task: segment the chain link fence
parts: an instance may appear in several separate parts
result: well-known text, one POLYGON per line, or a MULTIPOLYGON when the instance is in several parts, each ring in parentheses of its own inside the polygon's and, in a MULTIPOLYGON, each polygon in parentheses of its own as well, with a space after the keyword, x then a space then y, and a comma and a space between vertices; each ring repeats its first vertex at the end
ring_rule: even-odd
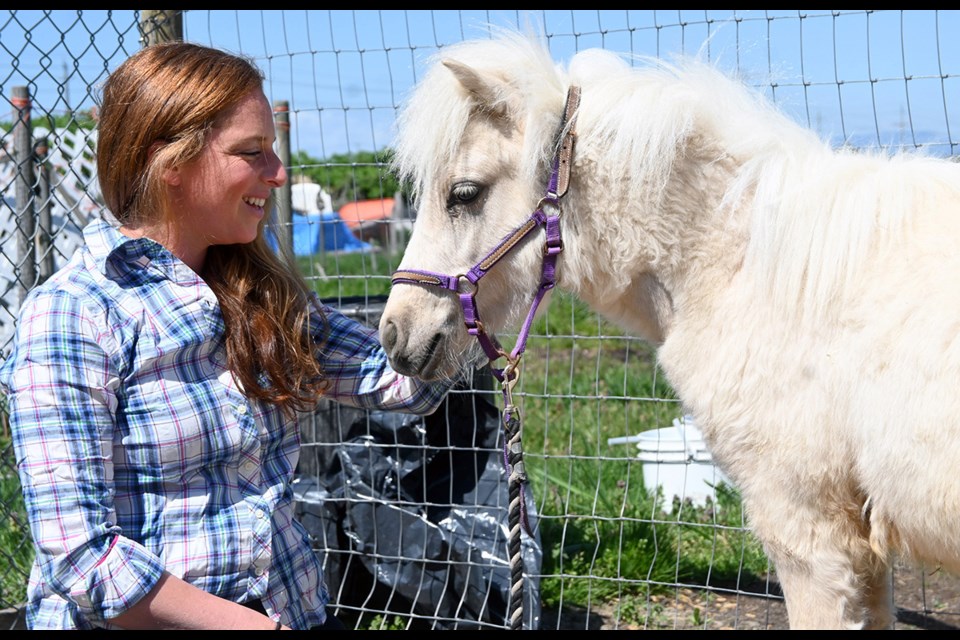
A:
MULTIPOLYGON (((80 11, 67 13, 4 11, 0 23, 0 45, 13 64, 4 67, 2 83, 8 118, 0 117, 0 194, 0 351, 4 360, 9 353, 17 311, 26 294, 53 273, 82 244, 81 229, 93 216, 99 215, 101 205, 93 158, 95 139, 93 113, 77 106, 92 103, 94 87, 107 76, 111 67, 141 45, 151 27, 149 21, 141 24, 136 11, 116 12, 92 21, 80 11), (79 54, 94 52, 100 67, 80 67, 79 54), (85 41, 86 49, 71 50, 66 41, 85 41), (70 94, 70 88, 84 87, 82 94, 70 94), (38 98, 38 88, 52 89, 38 98), (23 66, 36 59, 38 66, 23 66)), ((22 609, 33 551, 19 484, 7 415, 5 396, 0 399, 0 610, 0 628, 17 628, 24 624, 22 609)))
MULTIPOLYGON (((956 11, 731 11, 504 11, 317 11, 3 10, 0 17, 0 85, 7 116, 0 115, 0 359, 8 357, 18 308, 25 295, 62 265, 82 243, 81 229, 103 211, 94 162, 97 87, 117 65, 145 44, 177 37, 247 53, 264 69, 277 116, 280 152, 293 180, 277 201, 276 237, 298 249, 306 273, 331 301, 373 325, 414 216, 387 172, 385 157, 393 118, 406 90, 417 80, 417 57, 469 36, 469 25, 499 22, 522 27, 532 16, 560 55, 592 46, 659 56, 699 51, 754 79, 781 106, 840 145, 925 148, 952 157, 957 151, 960 49, 949 33, 960 24, 956 11), (323 186, 299 205, 297 183, 323 186), (359 242, 360 252, 344 251, 343 239, 359 242), (889 63, 876 52, 900 49, 889 63)), ((496 467, 500 444, 494 431, 467 438, 488 416, 470 405, 497 399, 489 379, 481 375, 455 393, 441 423, 393 424, 386 416, 355 415, 327 405, 305 420, 304 475, 298 489, 302 518, 312 523, 342 606, 368 626, 389 627, 398 615, 406 627, 503 628, 504 620, 490 613, 502 597, 501 572, 478 556, 496 556, 504 540, 481 526, 482 519, 506 515, 495 482, 478 470, 496 467), (423 527, 423 536, 440 535, 431 514, 457 512, 469 496, 474 513, 459 522, 477 536, 450 541, 440 574, 419 548, 411 561, 399 546, 363 544, 366 501, 348 496, 335 499, 319 483, 328 469, 365 474, 360 465, 399 464, 416 493, 378 502, 400 527, 423 527), (437 489, 431 482, 465 467, 475 469, 470 487, 437 489), (374 434, 391 433, 381 457, 361 456, 374 434), (413 502, 419 509, 412 518, 398 506, 413 502)), ((545 406, 540 442, 528 439, 528 454, 548 467, 557 459, 556 442, 572 463, 533 482, 545 531, 553 531, 541 552, 550 565, 541 569, 536 543, 528 549, 533 589, 544 579, 558 585, 540 623, 552 628, 714 627, 709 620, 725 620, 724 606, 740 613, 728 624, 736 628, 783 628, 782 600, 770 575, 751 588, 740 581, 711 582, 689 585, 677 569, 671 579, 623 566, 602 574, 597 552, 606 533, 613 531, 621 546, 639 544, 624 533, 682 525, 709 536, 749 532, 744 524, 717 523, 716 514, 692 523, 664 515, 624 516, 624 505, 602 498, 640 482, 628 472, 636 457, 604 447, 599 434, 616 410, 620 436, 670 424, 679 407, 655 375, 649 388, 634 387, 627 372, 655 367, 655 355, 636 341, 610 333, 599 319, 580 320, 580 309, 571 306, 569 326, 542 332, 542 383, 518 389, 529 405, 545 406), (595 492, 584 514, 574 508, 574 464, 596 465, 595 492), (574 363, 594 365, 586 392, 573 384, 574 363), (618 358, 622 380, 600 369, 618 358), (743 609, 748 599, 760 599, 760 609, 743 609)), ((20 628, 32 553, 4 398, 0 396, 0 629, 20 628)), ((898 603, 922 618, 932 613, 956 616, 960 601, 913 601, 901 592, 898 603)))

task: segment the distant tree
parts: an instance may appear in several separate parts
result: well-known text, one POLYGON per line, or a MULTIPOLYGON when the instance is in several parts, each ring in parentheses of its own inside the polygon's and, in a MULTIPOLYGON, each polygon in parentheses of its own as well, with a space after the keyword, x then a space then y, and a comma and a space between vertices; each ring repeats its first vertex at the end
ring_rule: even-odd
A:
MULTIPOLYGON (((35 143, 39 143, 36 129, 46 129, 52 132, 61 132, 65 130, 75 134, 79 131, 84 131, 82 147, 68 149, 60 147, 66 157, 83 155, 89 159, 93 158, 95 151, 92 139, 86 132, 92 131, 96 126, 95 110, 84 110, 57 115, 46 113, 33 109, 31 113, 31 125, 34 135, 35 143)), ((0 129, 3 133, 2 147, 9 153, 12 144, 8 142, 6 135, 12 130, 13 122, 4 120, 0 125, 0 129)), ((73 169, 86 180, 92 177, 91 171, 83 166, 79 166, 73 169)), ((57 138, 60 134, 54 133, 52 138, 46 137, 47 147, 59 145, 57 138)), ((59 171, 61 175, 66 171, 60 166, 59 171)))
POLYGON ((347 154, 335 154, 323 160, 317 159, 302 151, 296 152, 291 159, 291 178, 296 180, 298 176, 307 178, 321 185, 333 201, 334 209, 338 209, 348 202, 359 200, 394 197, 399 188, 399 183, 388 168, 392 150, 385 149, 377 152, 364 151, 347 154))
MULTIPOLYGON (((67 129, 74 132, 80 129, 92 130, 96 125, 96 119, 91 111, 80 111, 59 115, 39 113, 34 109, 31 114, 33 127, 43 127, 51 130, 58 129, 67 129)), ((11 131, 12 126, 12 121, 1 121, 0 128, 5 132, 11 131)))
POLYGON ((80 129, 93 130, 96 125, 96 118, 93 111, 78 111, 58 116, 47 115, 35 121, 35 125, 45 126, 50 129, 67 129, 74 132, 80 129))

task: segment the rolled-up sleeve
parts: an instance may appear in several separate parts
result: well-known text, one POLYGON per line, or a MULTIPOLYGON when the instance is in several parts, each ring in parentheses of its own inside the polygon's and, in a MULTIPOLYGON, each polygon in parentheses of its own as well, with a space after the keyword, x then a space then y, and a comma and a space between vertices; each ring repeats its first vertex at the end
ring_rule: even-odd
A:
POLYGON ((42 580, 64 599, 74 602, 87 619, 109 619, 128 609, 154 587, 164 568, 158 557, 124 535, 118 526, 113 504, 113 454, 119 373, 109 353, 114 347, 102 314, 79 301, 79 296, 61 291, 48 291, 28 299, 21 311, 14 351, 4 364, 0 380, 6 388, 17 463, 42 580))
POLYGON ((377 331, 347 317, 332 307, 321 305, 325 316, 325 331, 318 338, 322 344, 321 363, 329 385, 324 396, 362 409, 395 411, 428 416, 436 410, 456 380, 426 382, 397 373, 390 366, 386 354, 381 345, 377 331))

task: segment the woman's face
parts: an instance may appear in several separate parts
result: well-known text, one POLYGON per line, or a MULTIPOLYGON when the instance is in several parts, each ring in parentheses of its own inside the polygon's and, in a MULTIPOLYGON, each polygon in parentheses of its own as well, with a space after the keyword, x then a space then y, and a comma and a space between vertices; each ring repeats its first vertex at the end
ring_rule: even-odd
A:
POLYGON ((170 170, 167 181, 171 188, 172 213, 176 230, 172 250, 197 272, 201 271, 208 246, 250 243, 257 237, 259 225, 265 214, 264 208, 272 189, 282 186, 287 180, 286 170, 271 146, 276 141, 272 108, 261 90, 250 92, 233 110, 222 115, 208 136, 206 144, 199 157, 189 163, 170 170))

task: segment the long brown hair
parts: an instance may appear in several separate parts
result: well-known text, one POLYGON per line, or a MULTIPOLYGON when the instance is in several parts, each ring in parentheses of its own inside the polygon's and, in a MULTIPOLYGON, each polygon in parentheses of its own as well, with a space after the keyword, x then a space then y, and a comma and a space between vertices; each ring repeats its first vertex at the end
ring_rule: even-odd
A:
MULTIPOLYGON (((252 91, 262 90, 264 76, 250 59, 212 48, 183 41, 148 46, 131 56, 114 71, 103 86, 98 125, 97 168, 103 197, 112 214, 123 224, 137 226, 147 222, 168 222, 177 213, 166 206, 166 186, 161 177, 165 169, 187 163, 198 157, 215 122, 252 91)), ((255 242, 241 245, 216 245, 209 247, 202 275, 219 300, 226 327, 227 362, 247 395, 276 404, 288 411, 309 409, 326 384, 316 354, 319 344, 312 339, 324 328, 310 325, 313 297, 290 255, 276 253, 265 240, 262 225, 255 242)), ((315 317, 323 318, 318 308, 315 317)))

